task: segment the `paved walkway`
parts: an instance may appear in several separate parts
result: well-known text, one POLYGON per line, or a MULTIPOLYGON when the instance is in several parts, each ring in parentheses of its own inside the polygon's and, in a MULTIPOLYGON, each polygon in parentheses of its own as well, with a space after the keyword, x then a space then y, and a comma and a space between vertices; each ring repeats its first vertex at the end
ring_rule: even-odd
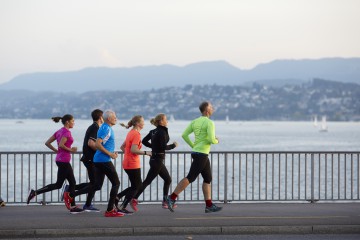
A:
POLYGON ((54 237, 134 235, 191 234, 204 234, 209 235, 218 234, 268 234, 272 233, 291 234, 338 234, 347 233, 360 234, 360 203, 318 203, 314 204, 304 203, 291 203, 287 204, 281 203, 233 203, 229 204, 217 204, 224 207, 222 212, 208 214, 204 213, 204 204, 179 204, 174 213, 161 208, 161 204, 139 204, 139 212, 132 215, 119 218, 104 218, 105 205, 98 205, 102 213, 83 213, 72 216, 63 205, 55 205, 41 206, 37 205, 21 206, 7 206, 0 209, 0 238, 13 237, 54 237))

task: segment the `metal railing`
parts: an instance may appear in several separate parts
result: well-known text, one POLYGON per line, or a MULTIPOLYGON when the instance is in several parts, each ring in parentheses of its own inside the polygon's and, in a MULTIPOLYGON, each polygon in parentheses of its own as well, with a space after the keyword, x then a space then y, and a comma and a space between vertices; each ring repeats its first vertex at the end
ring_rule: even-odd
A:
MULTIPOLYGON (((210 152, 209 157, 211 164, 213 177, 212 186, 212 200, 226 202, 237 201, 307 201, 311 202, 322 201, 355 201, 360 200, 360 152, 210 152)), ((0 196, 8 203, 21 204, 25 203, 30 188, 37 189, 56 181, 57 169, 55 162, 55 154, 51 152, 0 152, 0 196)), ((172 177, 171 192, 179 181, 187 175, 191 162, 191 152, 168 152, 166 158, 166 165, 172 177)), ((163 180, 158 176, 140 197, 138 201, 151 202, 157 202, 162 201, 162 192, 163 180)), ((203 201, 202 186, 202 178, 200 177, 183 192, 179 196, 179 201, 203 201)), ((80 161, 81 153, 72 154, 72 163, 77 183, 88 182, 86 169, 80 161)), ((37 196, 35 202, 48 203, 60 203, 60 189, 37 196)), ((124 155, 120 153, 118 159, 114 161, 120 180, 120 190, 125 189, 129 184, 127 176, 120 165, 124 155)), ((105 181, 102 189, 95 194, 94 202, 107 202, 110 186, 109 181, 105 181)), ((149 169, 149 157, 141 156, 142 168, 142 178, 144 179, 149 169)), ((85 196, 79 196, 76 201, 85 201, 85 196)))

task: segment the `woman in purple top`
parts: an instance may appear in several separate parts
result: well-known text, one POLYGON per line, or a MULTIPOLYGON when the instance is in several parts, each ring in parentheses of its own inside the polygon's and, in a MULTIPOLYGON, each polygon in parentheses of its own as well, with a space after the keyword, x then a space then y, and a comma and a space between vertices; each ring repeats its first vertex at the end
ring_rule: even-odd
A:
MULTIPOLYGON (((61 188, 65 180, 68 180, 69 184, 69 192, 74 194, 76 183, 72 167, 70 163, 71 157, 71 153, 75 153, 77 151, 77 147, 71 147, 73 140, 70 130, 74 125, 74 118, 71 114, 67 114, 62 117, 53 117, 52 120, 57 123, 61 120, 61 121, 64 126, 53 134, 46 142, 45 145, 53 151, 57 153, 56 158, 56 164, 58 167, 57 179, 56 183, 50 184, 40 189, 36 190, 31 189, 27 200, 27 204, 37 195, 57 189, 61 188), (55 148, 52 144, 56 139, 58 147, 59 148, 55 148)), ((70 213, 74 214, 79 213, 83 211, 83 209, 76 207, 75 203, 73 200, 70 204, 66 202, 66 206, 70 211, 70 213)))

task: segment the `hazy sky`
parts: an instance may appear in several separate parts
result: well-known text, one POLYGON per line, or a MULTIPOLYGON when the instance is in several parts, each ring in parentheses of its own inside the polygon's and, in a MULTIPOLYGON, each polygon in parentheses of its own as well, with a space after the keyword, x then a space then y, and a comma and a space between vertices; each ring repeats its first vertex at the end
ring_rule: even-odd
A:
POLYGON ((360 0, 130 0, 126 1, 120 0, 0 0, 0 83, 5 82, 22 73, 36 72, 77 70, 87 67, 103 66, 114 67, 129 67, 143 65, 152 65, 171 64, 181 66, 200 61, 224 60, 242 69, 250 69, 260 63, 265 63, 277 59, 302 59, 307 58, 316 59, 326 57, 360 57, 360 0))

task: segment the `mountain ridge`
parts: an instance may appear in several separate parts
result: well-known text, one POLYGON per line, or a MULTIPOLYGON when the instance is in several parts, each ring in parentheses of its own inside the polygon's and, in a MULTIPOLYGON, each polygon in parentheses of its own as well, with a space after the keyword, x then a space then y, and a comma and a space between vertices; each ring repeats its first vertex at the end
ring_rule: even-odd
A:
POLYGON ((260 64, 251 69, 245 70, 236 67, 225 61, 208 61, 193 63, 183 66, 177 66, 169 64, 143 66, 114 68, 104 67, 89 67, 74 71, 52 72, 39 72, 22 74, 5 83, 0 84, 0 90, 19 90, 24 89, 36 91, 79 92, 84 92, 102 90, 143 90, 157 88, 176 86, 184 86, 188 84, 244 85, 255 82, 260 82, 267 85, 277 84, 300 84, 315 78, 320 78, 343 82, 352 82, 360 84, 360 58, 324 58, 320 59, 282 59, 260 64))

